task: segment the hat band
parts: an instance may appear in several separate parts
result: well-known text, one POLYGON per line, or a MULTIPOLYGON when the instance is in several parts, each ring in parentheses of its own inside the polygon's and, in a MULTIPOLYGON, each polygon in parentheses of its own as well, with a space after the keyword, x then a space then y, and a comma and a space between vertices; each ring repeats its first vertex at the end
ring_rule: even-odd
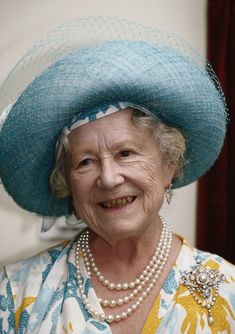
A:
POLYGON ((151 113, 146 109, 141 106, 134 104, 130 102, 125 102, 115 101, 117 102, 108 103, 104 103, 100 105, 99 106, 89 110, 81 112, 75 115, 71 122, 70 126, 65 127, 64 131, 67 135, 79 127, 83 125, 93 121, 112 114, 119 111, 123 110, 127 108, 134 108, 144 112, 144 113, 149 114, 151 113))

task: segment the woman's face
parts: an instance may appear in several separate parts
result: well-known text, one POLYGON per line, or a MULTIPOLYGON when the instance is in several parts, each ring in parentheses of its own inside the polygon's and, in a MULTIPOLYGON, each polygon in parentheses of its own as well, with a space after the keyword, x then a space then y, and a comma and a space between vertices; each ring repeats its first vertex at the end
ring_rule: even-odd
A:
POLYGON ((140 237, 152 224, 156 223, 156 218, 163 201, 165 188, 171 183, 173 172, 173 167, 165 164, 157 147, 151 138, 135 127, 131 119, 132 110, 126 109, 82 126, 75 130, 69 135, 70 155, 69 181, 72 194, 75 213, 88 224, 90 228, 107 241, 118 240, 133 237, 140 237))

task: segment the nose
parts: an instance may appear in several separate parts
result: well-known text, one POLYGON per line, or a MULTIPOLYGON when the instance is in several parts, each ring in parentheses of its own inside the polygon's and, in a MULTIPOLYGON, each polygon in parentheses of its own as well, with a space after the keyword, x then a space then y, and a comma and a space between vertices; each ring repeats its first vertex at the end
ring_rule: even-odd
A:
POLYGON ((97 180, 97 185, 101 188, 112 189, 121 184, 124 182, 124 176, 122 175, 120 166, 114 161, 111 159, 102 159, 101 163, 100 174, 97 180))

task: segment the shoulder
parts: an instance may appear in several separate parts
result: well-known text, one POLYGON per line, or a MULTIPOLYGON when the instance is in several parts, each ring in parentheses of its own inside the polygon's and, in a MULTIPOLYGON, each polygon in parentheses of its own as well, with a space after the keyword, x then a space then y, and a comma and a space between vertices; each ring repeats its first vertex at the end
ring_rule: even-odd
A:
POLYGON ((39 290, 41 286, 53 267, 55 263, 63 253, 65 257, 65 249, 68 248, 70 249, 69 242, 64 242, 44 251, 36 255, 26 259, 18 261, 14 263, 6 265, 0 272, 0 301, 4 302, 14 303, 10 301, 14 299, 15 308, 17 307, 27 295, 34 296, 36 297, 39 290))
POLYGON ((194 255, 194 258, 197 259, 205 266, 212 269, 218 270, 222 273, 229 279, 235 283, 235 265, 231 263, 219 255, 204 251, 196 248, 192 248, 192 251, 194 255))
POLYGON ((235 265, 234 265, 222 257, 216 254, 201 250, 192 246, 184 239, 183 240, 183 244, 181 252, 182 257, 181 258, 181 264, 184 268, 186 271, 189 266, 193 267, 197 261, 202 263, 204 266, 208 266, 212 269, 218 269, 223 271, 223 273, 228 275, 229 276, 233 276, 235 279, 235 265))
POLYGON ((0 273, 0 311, 1 315, 0 324, 0 333, 2 328, 6 329, 6 333, 14 333, 13 329, 18 329, 19 327, 26 328, 29 317, 38 298, 41 294, 41 299, 39 303, 40 307, 50 300, 51 295, 54 293, 54 282, 61 279, 61 277, 67 269, 68 258, 70 251, 74 244, 74 240, 69 242, 65 242, 44 251, 39 254, 24 260, 19 261, 5 266, 0 273))
POLYGON ((68 243, 67 241, 46 250, 36 255, 29 258, 12 263, 5 266, 5 274, 10 282, 14 283, 18 282, 18 283, 27 281, 33 274, 34 278, 37 276, 41 276, 41 279, 44 280, 50 268, 55 262, 60 255, 63 250, 68 243))
POLYGON ((187 241, 183 240, 183 245, 178 259, 176 263, 175 271, 178 275, 178 281, 177 292, 174 298, 176 310, 180 315, 178 321, 178 325, 184 333, 187 327, 193 332, 199 331, 211 333, 209 321, 214 322, 214 326, 217 326, 220 332, 230 332, 231 328, 235 328, 235 266, 218 255, 192 247, 187 241))
POLYGON ((222 257, 216 254, 201 250, 191 246, 186 240, 183 240, 183 244, 181 252, 178 263, 178 269, 180 270, 181 274, 186 272, 190 272, 198 268, 198 262, 202 266, 202 270, 208 270, 208 274, 210 270, 215 273, 219 273, 225 277, 225 280, 223 284, 221 284, 221 290, 226 289, 232 290, 235 295, 235 265, 234 265, 222 257))
MULTIPOLYGON (((225 299, 226 303, 230 304, 231 309, 233 309, 233 314, 235 317, 235 265, 234 265, 222 257, 216 254, 195 249, 194 251, 197 253, 198 257, 203 269, 208 273, 209 278, 214 275, 214 278, 210 282, 216 279, 216 277, 221 277, 221 283, 219 286, 219 296, 225 299)), ((221 300, 222 303, 222 299, 221 300)))

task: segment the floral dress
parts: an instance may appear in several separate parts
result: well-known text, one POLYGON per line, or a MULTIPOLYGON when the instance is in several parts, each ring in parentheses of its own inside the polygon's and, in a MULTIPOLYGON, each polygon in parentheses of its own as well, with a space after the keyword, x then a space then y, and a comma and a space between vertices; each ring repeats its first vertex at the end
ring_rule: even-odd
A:
MULTIPOLYGON (((74 256, 76 244, 76 238, 45 251, 34 257, 6 266, 0 274, 0 334, 7 334, 62 334, 112 334, 111 327, 105 322, 100 322, 90 316, 83 304, 77 288, 74 256)), ((212 254, 200 251, 190 246, 184 239, 183 244, 177 259, 166 280, 155 302, 142 330, 141 334, 171 334, 176 333, 199 334, 235 333, 235 267, 220 257, 212 254), (187 286, 182 283, 182 276, 187 272, 196 268, 199 259, 204 267, 215 269, 224 274, 226 278, 221 284, 218 291, 218 296, 212 310, 214 321, 210 326, 208 320, 208 310, 197 302, 192 296, 187 286)), ((97 311, 102 312, 101 306, 86 271, 82 257, 80 257, 80 266, 83 277, 84 288, 90 302, 97 311)))

